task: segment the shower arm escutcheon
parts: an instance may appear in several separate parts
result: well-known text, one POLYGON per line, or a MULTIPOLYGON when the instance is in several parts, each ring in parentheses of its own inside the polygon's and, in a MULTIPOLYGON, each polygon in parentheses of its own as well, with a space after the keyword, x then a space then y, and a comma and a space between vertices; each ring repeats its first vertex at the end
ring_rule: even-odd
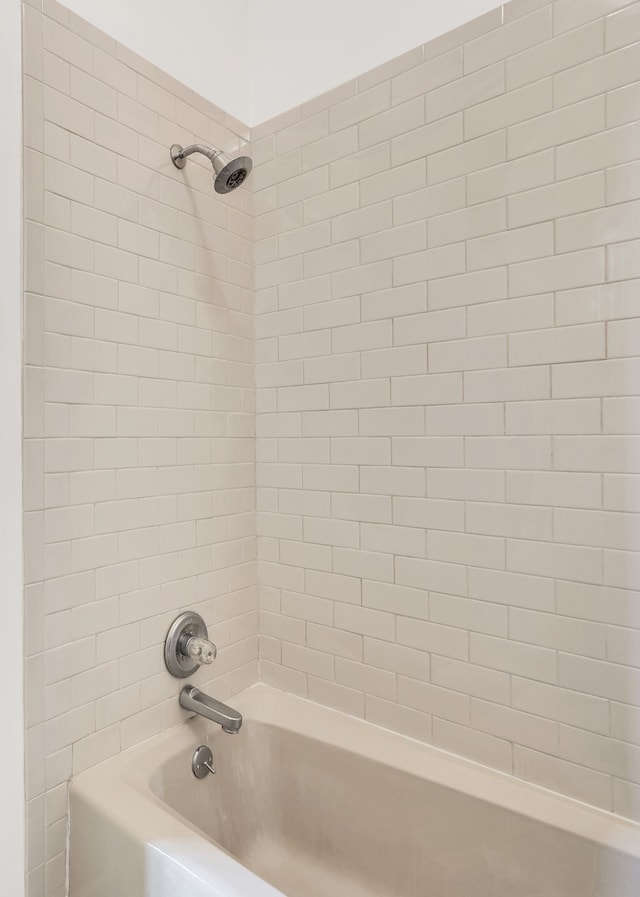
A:
POLYGON ((165 643, 164 659, 167 669, 175 678, 187 678, 196 672, 201 665, 208 665, 213 663, 217 654, 217 648, 208 638, 208 630, 203 618, 195 612, 187 612, 180 615, 172 624, 168 632, 165 643))

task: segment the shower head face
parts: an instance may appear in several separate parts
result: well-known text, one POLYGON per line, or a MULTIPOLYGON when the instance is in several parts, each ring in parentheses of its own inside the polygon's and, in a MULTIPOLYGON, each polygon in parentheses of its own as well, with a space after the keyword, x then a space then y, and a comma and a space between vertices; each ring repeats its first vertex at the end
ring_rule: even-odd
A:
POLYGON ((219 153, 212 161, 215 172, 214 179, 214 187, 217 192, 223 194, 229 193, 241 185, 250 173, 252 168, 252 160, 246 156, 242 156, 232 159, 224 153, 219 153))

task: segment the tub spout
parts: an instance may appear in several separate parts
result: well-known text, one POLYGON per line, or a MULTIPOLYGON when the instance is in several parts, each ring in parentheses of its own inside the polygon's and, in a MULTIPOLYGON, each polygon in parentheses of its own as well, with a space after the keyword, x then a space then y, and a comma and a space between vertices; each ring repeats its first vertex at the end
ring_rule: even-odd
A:
POLYGON ((237 734, 242 725, 243 719, 241 714, 228 706, 205 694, 193 686, 185 686, 180 693, 179 701, 181 708, 195 713, 221 726, 224 732, 231 734, 237 734))

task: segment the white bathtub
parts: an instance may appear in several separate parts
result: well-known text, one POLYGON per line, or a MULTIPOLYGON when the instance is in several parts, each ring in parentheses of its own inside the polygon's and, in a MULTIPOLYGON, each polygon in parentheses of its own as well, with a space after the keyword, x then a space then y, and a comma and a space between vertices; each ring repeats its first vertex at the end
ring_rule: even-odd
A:
POLYGON ((640 826, 304 700, 258 684, 231 702, 246 718, 240 734, 234 737, 197 718, 78 776, 71 786, 70 897, 305 897, 638 897, 640 893, 640 826), (191 772, 191 754, 201 742, 212 746, 217 774, 198 781, 191 772))

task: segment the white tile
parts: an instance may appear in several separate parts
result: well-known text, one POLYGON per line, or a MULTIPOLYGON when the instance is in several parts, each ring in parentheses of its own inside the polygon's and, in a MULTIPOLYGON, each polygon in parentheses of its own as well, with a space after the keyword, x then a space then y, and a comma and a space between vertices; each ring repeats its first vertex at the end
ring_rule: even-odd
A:
MULTIPOLYGON (((464 506, 462 502, 431 499, 426 499, 415 497, 419 490, 414 490, 411 497, 404 497, 396 495, 399 490, 394 490, 393 507, 393 513, 394 523, 406 526, 416 526, 426 529, 439 529, 455 531, 462 531, 464 527, 464 506)), ((422 471, 407 468, 406 473, 421 475, 422 471)), ((395 468, 396 471, 402 472, 402 469, 395 468)))
POLYGON ((433 621, 485 634, 500 636, 505 636, 508 630, 507 609, 501 606, 481 601, 453 596, 431 593, 430 598, 430 617, 433 621))
POLYGON ((605 334, 603 325, 594 324, 581 326, 552 329, 509 335, 509 362, 512 366, 580 361, 588 359, 605 358, 605 334))
MULTIPOLYGON (((426 619, 428 614, 428 600, 427 591, 415 589, 365 579, 363 583, 363 605, 378 610, 401 614, 420 619, 426 619)), ((392 646, 388 646, 389 651, 393 653, 392 646)), ((379 645, 379 651, 384 650, 379 645)), ((426 669, 423 662, 422 667, 426 669)), ((424 662, 424 655, 421 656, 424 662)))
POLYGON ((171 174, 164 141, 201 139, 230 145, 248 130, 61 8, 49 5, 42 49, 28 6, 26 41, 27 249, 25 463, 30 478, 25 500, 28 641, 30 656, 30 721, 47 727, 32 749, 43 774, 28 785, 47 790, 51 816, 47 897, 59 897, 63 885, 65 808, 58 788, 73 774, 179 721, 157 650, 169 621, 185 603, 209 602, 220 644, 220 689, 229 695, 257 678, 257 632, 261 633, 263 680, 599 806, 637 817, 637 788, 628 771, 637 759, 638 539, 633 516, 640 508, 637 335, 638 226, 637 5, 617 0, 558 0, 552 11, 546 0, 514 1, 256 129, 252 179, 231 198, 214 195, 206 165, 193 163, 188 180, 171 174), (261 586, 261 621, 256 623, 256 575, 261 586))
POLYGON ((431 684, 400 677, 398 677, 398 697, 402 704, 437 717, 463 724, 468 724, 469 714, 469 700, 467 696, 443 689, 431 684))
POLYGON ((532 434, 586 434, 599 433, 601 429, 601 411, 600 402, 596 399, 580 399, 576 400, 557 400, 545 402, 517 402, 506 405, 506 433, 523 435, 532 434))
POLYGON ((464 566, 457 564, 451 564, 419 559, 398 557, 395 564, 396 572, 396 582, 413 588, 428 589, 449 594, 460 595, 466 594, 466 572, 464 566))
POLYGON ((602 552, 598 549, 520 540, 512 540, 507 543, 507 570, 514 572, 523 573, 574 580, 578 582, 597 583, 602 582, 602 552))
POLYGON ((435 652, 431 660, 431 680, 436 684, 455 691, 459 691, 465 694, 499 703, 507 704, 509 700, 509 677, 506 673, 482 667, 474 664, 440 656, 435 652))
POLYGON ((365 700, 365 718, 372 723, 404 734, 410 737, 423 741, 429 740, 431 719, 428 715, 373 696, 366 695, 365 700))
POLYGON ((519 777, 538 785, 556 791, 560 790, 574 798, 607 810, 611 809, 611 782, 609 776, 557 758, 516 745, 514 749, 514 773, 519 777))
POLYGON ((357 663, 351 660, 340 658, 335 658, 335 674, 336 682, 347 687, 382 698, 389 699, 395 698, 396 688, 396 678, 392 672, 377 669, 368 665, 357 663))
MULTIPOLYGON (((332 512, 335 516, 342 519, 373 522, 378 523, 386 523, 391 521, 391 501, 389 497, 385 496, 350 494, 332 494, 331 499, 332 512)), ((383 564, 385 571, 388 565, 383 564)))
POLYGON ((471 705, 471 727, 523 746, 539 750, 545 753, 557 754, 559 742, 558 726, 555 722, 498 705, 472 698, 471 705))
POLYGON ((366 608, 343 604, 338 601, 335 606, 334 624, 337 629, 382 639, 388 640, 394 630, 394 619, 393 615, 366 608))
POLYGON ((397 628, 397 641, 401 644, 424 651, 440 654, 445 657, 452 657, 458 660, 467 660, 469 656, 469 649, 468 634, 464 630, 420 620, 413 620, 407 617, 398 617, 397 628))
POLYGON ((457 725, 445 720, 435 719, 433 729, 433 743, 442 749, 466 756, 484 765, 510 773, 512 772, 512 744, 507 740, 483 733, 462 725, 457 725))
POLYGON ((429 350, 429 372, 461 371, 474 370, 506 365, 507 355, 506 337, 502 336, 442 342, 430 345, 429 350))
POLYGON ((512 705, 517 709, 604 734, 609 732, 609 705, 604 699, 587 695, 528 679, 512 677, 512 705))
POLYGON ((637 761, 638 748, 634 746, 595 734, 566 726, 560 726, 560 738, 561 756, 571 761, 596 770, 621 777, 629 774, 628 770, 633 770, 637 761))

